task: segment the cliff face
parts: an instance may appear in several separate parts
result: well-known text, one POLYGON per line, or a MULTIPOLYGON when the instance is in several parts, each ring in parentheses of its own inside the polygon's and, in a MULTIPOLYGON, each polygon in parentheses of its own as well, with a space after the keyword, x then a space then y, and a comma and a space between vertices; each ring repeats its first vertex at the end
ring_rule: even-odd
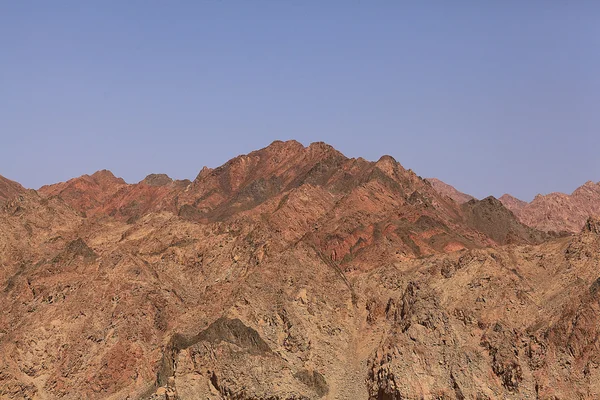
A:
POLYGON ((193 181, 174 181, 163 175, 151 175, 138 184, 128 184, 106 172, 24 193, 4 203, 0 211, 0 341, 0 398, 91 399, 372 399, 446 398, 451 399, 596 398, 599 391, 598 290, 600 239, 594 219, 579 234, 556 239, 521 224, 499 201, 491 198, 458 205, 388 156, 374 162, 347 158, 323 142, 306 147, 294 142, 281 142, 232 160, 217 169, 203 169, 193 181))

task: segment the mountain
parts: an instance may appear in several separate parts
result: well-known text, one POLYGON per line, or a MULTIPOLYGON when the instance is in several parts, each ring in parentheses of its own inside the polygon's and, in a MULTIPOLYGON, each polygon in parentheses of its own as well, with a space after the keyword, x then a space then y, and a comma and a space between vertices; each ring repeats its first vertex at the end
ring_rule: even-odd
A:
POLYGON ((441 194, 449 197, 458 203, 461 204, 465 203, 471 200, 476 199, 472 196, 459 191, 452 186, 436 178, 427 178, 426 180, 431 184, 433 188, 441 194))
POLYGON ((540 230, 547 231, 556 231, 579 232, 589 216, 600 216, 600 184, 589 181, 569 195, 557 192, 546 195, 538 195, 529 203, 523 202, 509 195, 505 195, 500 198, 504 205, 516 214, 521 222, 540 230))
POLYGON ((67 203, 82 212, 89 212, 94 213, 105 204, 105 202, 119 190, 127 185, 123 179, 115 177, 109 170, 102 170, 90 175, 84 175, 80 177, 72 179, 66 182, 44 186, 39 189, 39 193, 46 197, 59 197, 67 203))
POLYGON ((492 196, 490 196, 480 201, 472 200, 463 204, 462 208, 466 216, 467 223, 475 229, 485 234, 497 243, 501 244, 520 243, 531 243, 533 244, 542 243, 550 237, 545 233, 534 229, 518 221, 514 214, 497 199, 492 196))
POLYGON ((599 295, 600 223, 592 218, 575 235, 556 237, 523 225, 498 199, 490 198, 458 204, 388 155, 374 162, 346 157, 325 143, 274 142, 266 148, 234 158, 216 169, 203 168, 193 181, 176 181, 160 173, 130 185, 107 171, 22 193, 0 208, 0 398, 13 399, 365 399, 450 399, 595 398, 600 389, 599 295))

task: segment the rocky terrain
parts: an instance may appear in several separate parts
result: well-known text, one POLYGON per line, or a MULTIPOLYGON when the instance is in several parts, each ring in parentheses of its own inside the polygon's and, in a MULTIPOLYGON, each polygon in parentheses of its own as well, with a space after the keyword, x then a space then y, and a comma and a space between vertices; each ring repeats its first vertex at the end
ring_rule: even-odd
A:
POLYGON ((176 181, 157 173, 130 185, 106 170, 33 191, 1 178, 0 184, 0 399, 378 399, 598 399, 600 392, 600 221, 586 218, 576 235, 552 235, 523 224, 499 200, 489 198, 458 203, 387 155, 375 162, 348 158, 324 143, 303 144, 277 141, 265 148, 233 159, 216 169, 203 168, 193 181, 176 181))

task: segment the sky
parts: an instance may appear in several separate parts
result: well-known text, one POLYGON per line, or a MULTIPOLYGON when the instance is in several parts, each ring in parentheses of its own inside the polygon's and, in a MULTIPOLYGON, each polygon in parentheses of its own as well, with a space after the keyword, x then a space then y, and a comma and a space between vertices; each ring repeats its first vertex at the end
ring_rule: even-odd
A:
POLYGON ((422 177, 436 177, 476 197, 509 193, 528 201, 538 193, 570 192, 588 180, 600 181, 600 3, 595 1, 435 1, 298 0, 90 1, 0 1, 0 174, 33 189, 105 168, 133 183, 152 173, 166 173, 177 179, 193 179, 203 166, 216 167, 236 156, 264 147, 275 140, 295 139, 306 145, 317 140, 327 142, 348 156, 376 160, 387 153, 422 177))

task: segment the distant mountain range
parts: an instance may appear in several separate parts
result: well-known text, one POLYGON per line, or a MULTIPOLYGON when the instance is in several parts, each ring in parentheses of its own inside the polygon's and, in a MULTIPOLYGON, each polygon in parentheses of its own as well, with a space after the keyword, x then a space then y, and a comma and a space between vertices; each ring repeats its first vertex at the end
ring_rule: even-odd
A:
MULTIPOLYGON (((588 181, 570 194, 556 192, 545 195, 537 195, 529 204, 506 193, 498 199, 507 208, 514 213, 521 222, 533 228, 545 231, 564 232, 579 232, 589 216, 600 216, 600 183, 588 181)), ((472 197, 435 178, 428 178, 427 181, 441 194, 449 197, 460 204, 468 202, 472 197)))

